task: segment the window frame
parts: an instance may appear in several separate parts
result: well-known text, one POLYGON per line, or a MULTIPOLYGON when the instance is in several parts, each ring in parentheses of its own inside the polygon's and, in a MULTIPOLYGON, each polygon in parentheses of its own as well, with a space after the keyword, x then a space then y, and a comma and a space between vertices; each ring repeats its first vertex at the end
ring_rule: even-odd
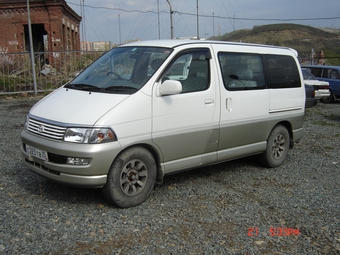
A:
MULTIPOLYGON (((264 65, 266 80, 266 84, 268 89, 284 89, 299 88, 302 86, 302 82, 301 82, 303 78, 300 74, 298 65, 297 65, 295 60, 292 56, 288 55, 272 54, 267 54, 265 55, 264 56, 264 65), (271 56, 280 57, 289 59, 293 62, 290 63, 294 63, 295 73, 299 79, 297 80, 291 81, 291 86, 286 86, 289 81, 282 82, 282 84, 286 84, 284 85, 275 85, 275 87, 271 81, 273 77, 273 75, 270 70, 271 69, 269 65, 269 57, 271 56)), ((282 70, 282 68, 286 69, 285 67, 281 67, 282 70)), ((293 75, 290 77, 294 77, 293 75)), ((294 70, 291 71, 294 72, 294 70)), ((281 84, 280 83, 276 83, 279 84, 281 84)), ((288 80, 288 75, 287 78, 288 80)))
MULTIPOLYGON (((263 55, 258 53, 244 52, 235 52, 219 51, 217 55, 218 55, 218 59, 220 72, 221 73, 224 87, 226 90, 231 91, 258 90, 265 89, 266 87, 267 82, 266 81, 265 68, 264 64, 263 55), (236 55, 255 56, 259 58, 261 66, 260 65, 260 70, 259 74, 262 74, 262 79, 263 85, 255 86, 232 87, 228 86, 229 85, 225 83, 226 78, 222 66, 222 61, 220 57, 223 55, 236 55)), ((234 80, 241 81, 242 84, 242 80, 238 79, 234 80)), ((251 79, 250 81, 256 81, 255 79, 251 79)), ((230 77, 226 79, 232 79, 230 77)), ((237 74, 235 76, 238 78, 237 74)), ((252 71, 254 70, 250 68, 252 71)), ((230 76, 234 74, 229 75, 230 76)))
MULTIPOLYGON (((298 66, 293 56, 288 55, 274 54, 268 54, 245 52, 235 52, 219 51, 218 54, 219 67, 223 82, 224 88, 229 91, 237 91, 267 89, 281 89, 300 88, 302 85, 302 81, 301 83, 302 78, 299 72, 298 66), (262 86, 246 87, 248 86, 240 87, 229 87, 225 82, 225 74, 223 70, 220 56, 223 54, 238 55, 253 55, 259 56, 262 66, 262 71, 264 84, 262 86), (268 62, 272 56, 277 58, 281 57, 284 58, 289 59, 290 63, 292 66, 292 70, 293 74, 289 77, 296 77, 299 79, 295 79, 290 82, 288 80, 285 84, 283 81, 282 85, 272 85, 275 84, 270 81, 273 77, 270 71, 270 66, 268 62), (291 86, 286 86, 289 84, 291 86)), ((284 69, 287 69, 286 66, 283 66, 284 69)), ((276 83, 279 84, 281 83, 276 83)))
MULTIPOLYGON (((199 47, 201 48, 196 48, 186 49, 177 53, 170 62, 164 70, 160 76, 159 80, 163 81, 167 80, 167 76, 166 76, 171 68, 178 59, 186 54, 198 55, 204 55, 205 57, 205 61, 207 61, 207 84, 205 88, 200 90, 184 91, 183 91, 178 95, 182 94, 198 92, 205 91, 209 89, 211 85, 211 60, 212 58, 210 49, 205 47, 199 47)), ((188 70, 188 75, 185 80, 177 79, 172 79, 181 82, 183 88, 183 83, 188 80, 190 72, 190 70, 188 70)), ((190 64, 187 68, 191 69, 190 68, 191 62, 192 64, 193 59, 190 59, 190 64)))

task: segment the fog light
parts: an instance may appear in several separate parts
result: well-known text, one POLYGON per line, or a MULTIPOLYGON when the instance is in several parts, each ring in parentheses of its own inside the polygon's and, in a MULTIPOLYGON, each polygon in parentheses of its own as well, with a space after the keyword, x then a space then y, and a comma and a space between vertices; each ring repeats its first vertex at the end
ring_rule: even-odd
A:
POLYGON ((67 160, 67 164, 74 165, 88 165, 90 161, 90 159, 84 158, 76 158, 68 157, 67 160))

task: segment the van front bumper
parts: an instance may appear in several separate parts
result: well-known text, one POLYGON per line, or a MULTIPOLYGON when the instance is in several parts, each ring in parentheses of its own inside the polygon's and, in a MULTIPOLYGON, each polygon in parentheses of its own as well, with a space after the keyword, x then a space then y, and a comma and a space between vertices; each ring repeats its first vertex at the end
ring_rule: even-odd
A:
POLYGON ((99 144, 81 144, 62 142, 44 138, 31 134, 24 130, 21 134, 21 138, 22 142, 21 151, 24 159, 24 163, 31 171, 51 180, 68 185, 75 186, 93 188, 101 188, 106 184, 108 172, 114 159, 121 150, 121 148, 118 142, 114 142, 99 144), (29 155, 26 151, 26 145, 33 147, 39 150, 47 152, 49 156, 54 159, 44 160, 29 155), (67 157, 82 158, 90 159, 88 165, 72 165, 68 164, 64 161, 67 157))

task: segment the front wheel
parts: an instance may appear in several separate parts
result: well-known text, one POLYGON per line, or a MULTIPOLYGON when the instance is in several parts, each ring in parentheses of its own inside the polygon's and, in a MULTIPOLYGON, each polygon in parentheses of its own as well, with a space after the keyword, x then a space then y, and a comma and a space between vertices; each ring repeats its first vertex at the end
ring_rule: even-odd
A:
POLYGON ((106 184, 103 188, 103 194, 109 201, 120 207, 125 208, 135 206, 145 201, 150 194, 154 186, 156 178, 156 164, 154 159, 150 152, 141 147, 134 147, 122 152, 114 161, 109 171, 106 184))
POLYGON ((290 141, 290 137, 287 128, 282 125, 277 125, 272 131, 269 136, 267 142, 267 147, 265 151, 260 155, 260 159, 263 164, 268 167, 277 167, 281 165, 284 161, 286 158, 288 154, 290 141))

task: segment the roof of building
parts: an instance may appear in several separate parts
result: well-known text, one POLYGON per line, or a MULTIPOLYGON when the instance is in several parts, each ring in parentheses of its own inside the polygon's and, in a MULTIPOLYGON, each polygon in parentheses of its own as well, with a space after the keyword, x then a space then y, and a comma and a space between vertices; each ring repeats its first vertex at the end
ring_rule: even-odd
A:
MULTIPOLYGON (((75 18, 80 22, 82 18, 69 6, 68 5, 65 0, 29 0, 30 8, 34 7, 45 6, 61 6, 75 18)), ((27 8, 27 0, 0 0, 0 9, 5 9, 7 10, 13 8, 11 9, 27 8)))

